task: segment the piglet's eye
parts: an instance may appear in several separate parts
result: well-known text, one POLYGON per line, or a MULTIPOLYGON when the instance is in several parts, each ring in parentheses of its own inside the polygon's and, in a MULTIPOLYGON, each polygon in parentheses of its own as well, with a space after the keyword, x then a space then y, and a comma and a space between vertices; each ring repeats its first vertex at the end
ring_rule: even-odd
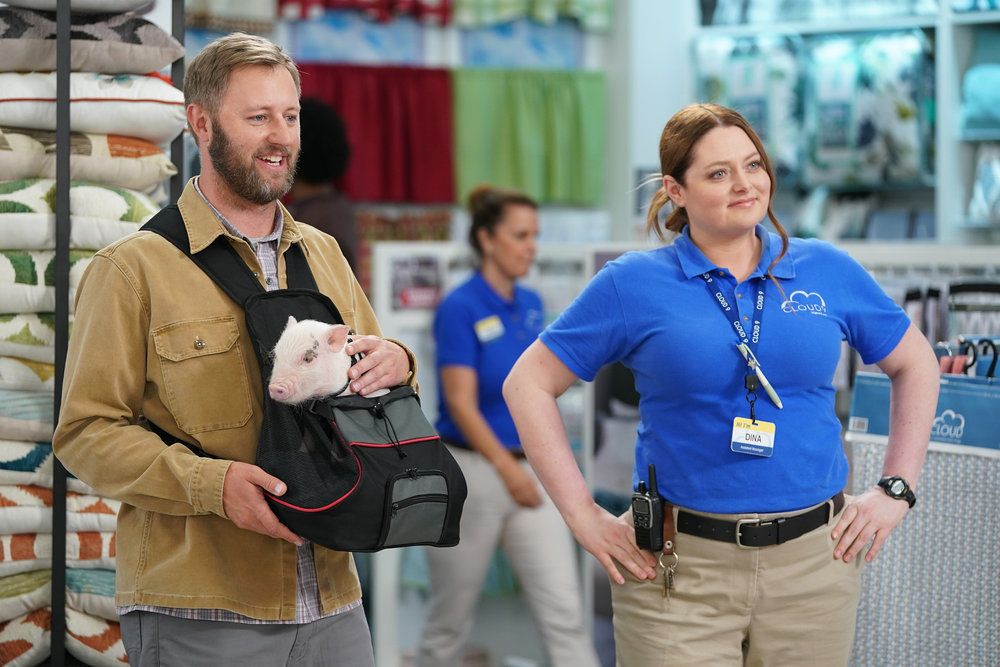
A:
POLYGON ((317 355, 316 351, 310 349, 305 352, 302 358, 304 363, 310 363, 316 359, 317 355))

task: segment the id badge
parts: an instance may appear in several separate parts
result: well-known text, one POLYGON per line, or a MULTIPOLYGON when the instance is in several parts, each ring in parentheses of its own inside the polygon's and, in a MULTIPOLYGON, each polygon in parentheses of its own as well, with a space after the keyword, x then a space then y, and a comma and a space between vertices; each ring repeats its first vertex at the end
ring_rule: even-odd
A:
POLYGON ((505 330, 502 322, 497 315, 492 315, 475 322, 474 327, 475 332, 478 339, 481 343, 487 343, 502 336, 505 330))
POLYGON ((731 448, 733 452, 765 457, 770 457, 773 453, 774 439, 776 428, 774 423, 759 420, 755 422, 748 418, 736 417, 734 421, 731 442, 731 448))

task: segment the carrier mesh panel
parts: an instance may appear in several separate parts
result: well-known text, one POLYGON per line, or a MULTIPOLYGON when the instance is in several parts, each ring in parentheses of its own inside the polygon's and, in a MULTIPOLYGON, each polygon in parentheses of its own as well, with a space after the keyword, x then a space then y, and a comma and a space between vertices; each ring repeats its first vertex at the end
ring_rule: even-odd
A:
POLYGON ((329 443, 338 443, 334 437, 324 443, 319 435, 330 430, 329 422, 314 415, 304 413, 301 407, 282 404, 271 399, 266 389, 273 365, 270 354, 285 328, 289 314, 299 320, 311 319, 332 324, 344 323, 338 312, 327 297, 315 292, 295 289, 257 294, 245 303, 247 325, 256 346, 264 390, 264 417, 256 462, 262 469, 282 479, 289 487, 282 500, 293 505, 309 508, 323 507, 346 493, 355 485, 358 472, 357 463, 346 447, 328 447, 329 443), (300 465, 289 465, 294 459, 303 459, 300 465))

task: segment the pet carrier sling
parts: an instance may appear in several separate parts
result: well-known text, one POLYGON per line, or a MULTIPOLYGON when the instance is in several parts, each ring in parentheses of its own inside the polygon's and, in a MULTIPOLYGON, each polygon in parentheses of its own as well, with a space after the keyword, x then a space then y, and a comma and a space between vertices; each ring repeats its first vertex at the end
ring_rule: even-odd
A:
MULTIPOLYGON (((288 289, 265 291, 223 235, 208 247, 192 256, 184 224, 177 206, 167 206, 141 228, 158 233, 180 249, 244 309, 247 327, 261 370, 264 407, 263 421, 255 464, 287 484, 287 491, 281 498, 264 493, 277 518, 293 532, 317 544, 336 550, 366 552, 411 545, 453 546, 459 542, 459 524, 467 489, 463 473, 419 408, 419 400, 411 386, 402 385, 379 397, 368 398, 358 395, 329 397, 292 406, 273 401, 266 390, 272 364, 270 355, 290 316, 333 324, 344 324, 339 312, 329 297, 319 292, 300 246, 293 243, 285 253, 288 289)), ((151 423, 150 427, 164 439, 177 440, 151 423)), ((199 455, 208 455, 193 444, 184 443, 199 455)))

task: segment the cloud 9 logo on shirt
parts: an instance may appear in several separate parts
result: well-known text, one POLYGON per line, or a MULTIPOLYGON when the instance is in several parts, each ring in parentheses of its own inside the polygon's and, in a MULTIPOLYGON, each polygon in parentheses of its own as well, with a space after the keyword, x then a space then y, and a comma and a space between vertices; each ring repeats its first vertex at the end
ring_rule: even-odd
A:
POLYGON ((543 327, 543 316, 541 311, 537 309, 531 309, 526 312, 524 323, 525 327, 530 331, 540 332, 543 327))
POLYGON ((796 290, 789 295, 788 299, 783 302, 781 306, 782 311, 787 313, 802 312, 807 312, 812 314, 825 316, 827 313, 827 308, 823 297, 817 292, 807 292, 800 290, 796 290))
POLYGON ((963 415, 947 408, 942 414, 936 417, 932 423, 931 436, 932 439, 942 441, 960 441, 964 433, 965 419, 963 415))

